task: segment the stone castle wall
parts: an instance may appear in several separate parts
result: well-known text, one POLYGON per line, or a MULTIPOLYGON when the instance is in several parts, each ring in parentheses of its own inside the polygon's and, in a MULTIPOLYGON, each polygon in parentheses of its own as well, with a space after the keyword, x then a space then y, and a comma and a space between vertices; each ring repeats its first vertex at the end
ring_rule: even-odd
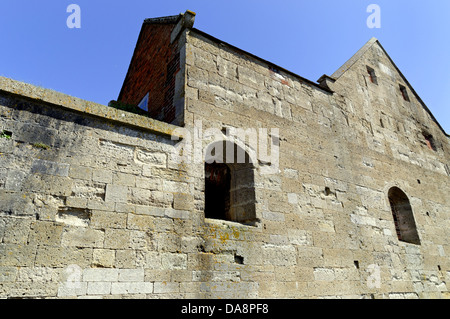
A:
MULTIPOLYGON (((325 88, 192 29, 184 32, 180 61, 185 61, 184 106, 185 129, 192 132, 200 123, 202 129, 217 128, 227 140, 226 128, 279 128, 279 153, 276 171, 268 173, 265 168, 272 166, 257 150, 253 158, 255 223, 248 224, 205 218, 205 168, 202 162, 176 163, 172 158, 176 143, 170 136, 178 132, 175 126, 2 78, 0 90, 0 127, 4 133, 0 139, 0 297, 97 298, 448 298, 450 277, 450 220, 449 183, 450 145, 448 139, 411 90, 407 103, 397 89, 399 84, 409 87, 378 43, 372 43, 350 67, 334 77, 325 88), (398 241, 387 192, 395 185, 409 197, 421 245, 398 241), (435 150, 431 149, 424 138, 424 131, 433 136, 435 150), (370 82, 367 65, 377 73, 377 84, 370 82)), ((202 148, 210 142, 202 140, 202 148)))
POLYGON ((255 186, 258 192, 257 206, 262 218, 263 236, 260 245, 262 256, 272 248, 276 254, 264 257, 260 265, 271 265, 272 269, 260 270, 259 296, 300 297, 326 296, 415 297, 448 297, 449 236, 449 140, 378 42, 374 38, 337 73, 327 87, 333 90, 333 95, 301 78, 230 46, 225 45, 203 33, 194 31, 189 34, 187 42, 187 119, 207 121, 212 126, 280 128, 280 163, 279 174, 260 176, 255 186), (420 246, 398 241, 388 194, 391 187, 398 187, 408 195, 421 241, 420 246), (381 284, 374 290, 368 282, 373 279, 373 269, 380 269, 381 284), (375 83, 371 83, 367 66, 376 73, 375 83), (406 87, 409 101, 404 100, 399 85, 406 87), (424 135, 433 135, 433 150, 424 135))

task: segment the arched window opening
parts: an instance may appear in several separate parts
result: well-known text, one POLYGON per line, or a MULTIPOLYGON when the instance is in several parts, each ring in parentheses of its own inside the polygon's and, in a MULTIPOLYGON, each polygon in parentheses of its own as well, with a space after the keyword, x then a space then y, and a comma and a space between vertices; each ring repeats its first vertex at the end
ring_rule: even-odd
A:
POLYGON ((254 167, 248 154, 240 147, 234 143, 222 141, 214 143, 207 148, 205 160, 205 218, 226 220, 248 224, 254 224, 256 220, 254 178, 254 167))
POLYGON ((407 196, 402 190, 396 187, 392 187, 389 191, 388 195, 391 208, 396 231, 399 240, 402 241, 418 245, 420 245, 420 241, 415 222, 411 205, 407 196))
POLYGON ((216 163, 209 164, 205 162, 205 209, 206 217, 216 219, 223 219, 225 220, 230 219, 229 213, 230 203, 230 197, 231 175, 229 167, 226 164, 216 163))

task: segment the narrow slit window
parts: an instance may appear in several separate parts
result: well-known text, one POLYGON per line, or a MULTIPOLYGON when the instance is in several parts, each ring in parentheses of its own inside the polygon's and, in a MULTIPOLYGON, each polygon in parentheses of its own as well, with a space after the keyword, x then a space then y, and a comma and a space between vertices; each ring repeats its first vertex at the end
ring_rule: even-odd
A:
POLYGON ((406 194, 400 189, 396 187, 392 187, 389 191, 388 195, 393 217, 394 224, 398 239, 401 241, 413 244, 420 245, 420 239, 418 234, 416 225, 411 205, 409 200, 406 194))
POLYGON ((403 99, 408 102, 410 101, 408 93, 406 87, 400 84, 399 86, 403 99))
POLYGON ((367 67, 367 71, 369 75, 370 81, 375 84, 378 84, 377 79, 375 72, 376 71, 372 68, 368 66, 367 67))

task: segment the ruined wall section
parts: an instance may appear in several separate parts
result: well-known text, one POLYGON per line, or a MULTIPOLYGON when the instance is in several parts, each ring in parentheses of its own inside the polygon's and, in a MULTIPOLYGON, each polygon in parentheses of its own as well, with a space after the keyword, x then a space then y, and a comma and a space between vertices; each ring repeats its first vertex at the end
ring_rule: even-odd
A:
POLYGON ((278 128, 280 136, 279 168, 272 174, 262 174, 268 163, 256 155, 254 180, 256 220, 253 225, 204 218, 204 164, 193 162, 180 164, 172 160, 175 142, 169 137, 177 131, 175 126, 0 77, 0 197, 0 296, 8 298, 35 297, 84 298, 324 298, 411 298, 448 297, 450 278, 448 176, 443 165, 449 159, 445 143, 425 113, 408 111, 408 106, 394 103, 398 97, 390 89, 395 85, 384 79, 375 61, 385 64, 384 71, 391 69, 389 61, 372 50, 336 81, 333 93, 293 74, 189 28, 181 33, 180 59, 187 64, 180 74, 184 79, 184 116, 187 130, 201 122, 203 130, 215 127, 227 138, 224 128, 278 128), (392 186, 400 187, 409 196, 421 243, 416 245, 398 241, 387 194, 392 186), (444 146, 442 153, 429 149, 427 143, 413 142, 421 127, 422 122, 444 146), (376 70, 379 82, 376 88, 365 83, 366 63, 376 70), (380 122, 381 110, 387 118, 380 122))
POLYGON ((125 298, 196 297, 198 292, 188 284, 196 280, 195 274, 201 263, 189 253, 198 252, 199 241, 192 226, 199 223, 192 206, 194 192, 192 186, 196 177, 168 160, 175 142, 170 139, 174 126, 8 79, 1 78, 0 113, 0 128, 3 132, 0 145, 0 298, 125 298))
MULTIPOLYGON (((257 283, 259 297, 340 297, 394 298, 441 297, 448 296, 449 269, 448 256, 448 231, 449 227, 448 176, 443 165, 448 156, 448 151, 430 155, 422 143, 418 152, 412 146, 407 154, 418 162, 406 164, 398 150, 407 147, 405 140, 415 138, 405 130, 395 133, 397 123, 419 134, 416 122, 428 116, 418 108, 415 112, 417 121, 405 118, 399 109, 379 105, 386 101, 390 105, 400 102, 392 87, 375 92, 366 85, 363 75, 367 74, 366 66, 360 75, 354 66, 337 82, 334 94, 288 72, 199 32, 193 30, 187 35, 186 56, 187 81, 186 92, 186 126, 193 126, 198 121, 202 121, 204 127, 280 128, 280 165, 278 174, 267 175, 255 174, 256 205, 261 221, 260 228, 247 228, 253 236, 252 250, 259 259, 244 255, 244 269, 252 269, 250 279, 257 283), (398 241, 387 193, 393 185, 402 188, 410 198, 422 244, 418 246, 398 241), (382 110, 386 116, 384 129, 379 124, 382 110), (372 281, 375 272, 379 281, 372 281)), ((235 242, 213 240, 217 241, 213 252, 217 254, 232 248, 239 250, 235 242)), ((423 121, 439 139, 440 134, 431 120, 423 121)), ((377 55, 371 59, 388 66, 388 61, 377 55)), ((223 228, 234 228, 223 221, 223 228)))

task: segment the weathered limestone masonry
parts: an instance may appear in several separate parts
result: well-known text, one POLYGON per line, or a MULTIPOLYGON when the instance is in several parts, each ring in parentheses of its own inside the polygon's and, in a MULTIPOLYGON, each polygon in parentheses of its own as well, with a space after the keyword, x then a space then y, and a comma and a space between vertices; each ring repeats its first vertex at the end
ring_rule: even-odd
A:
MULTIPOLYGON (((450 298, 450 143, 448 137, 376 39, 372 39, 332 76, 324 76, 315 83, 214 38, 173 18, 163 20, 174 24, 170 36, 176 38, 180 64, 175 86, 177 107, 183 105, 182 114, 177 113, 177 124, 182 120, 185 129, 193 130, 196 124, 222 131, 224 140, 228 139, 226 128, 279 128, 279 166, 275 174, 262 174, 268 163, 258 156, 253 162, 252 181, 247 181, 254 191, 254 214, 252 223, 205 218, 205 163, 177 163, 171 159, 177 142, 170 137, 179 127, 5 78, 0 78, 0 298, 408 298, 450 298), (418 234, 419 241, 410 240, 404 226, 418 234), (392 197, 397 189, 406 196, 392 197), (405 210, 411 218, 401 220, 405 210)), ((132 88, 125 83, 121 94, 133 95, 132 88)), ((129 70, 127 83, 137 83, 129 70)), ((233 194, 230 205, 242 199, 233 194)), ((148 42, 136 44, 147 48, 148 42)), ((139 88, 142 94, 151 90, 139 88)))

